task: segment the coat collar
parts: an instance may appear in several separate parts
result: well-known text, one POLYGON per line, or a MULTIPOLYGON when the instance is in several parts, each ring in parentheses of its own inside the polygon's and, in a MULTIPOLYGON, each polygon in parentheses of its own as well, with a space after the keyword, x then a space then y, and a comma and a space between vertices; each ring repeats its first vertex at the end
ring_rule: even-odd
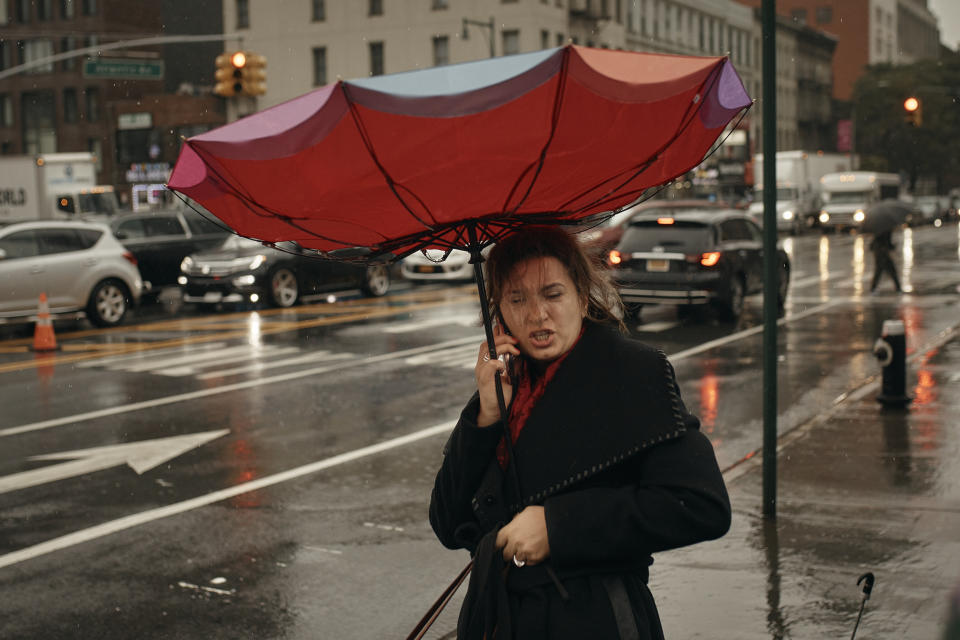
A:
POLYGON ((531 411, 527 422, 514 446, 523 498, 514 508, 540 503, 546 498, 631 457, 653 444, 678 437, 684 432, 683 407, 675 386, 672 368, 662 352, 620 335, 610 327, 586 320, 586 330, 558 370, 541 398, 531 411))

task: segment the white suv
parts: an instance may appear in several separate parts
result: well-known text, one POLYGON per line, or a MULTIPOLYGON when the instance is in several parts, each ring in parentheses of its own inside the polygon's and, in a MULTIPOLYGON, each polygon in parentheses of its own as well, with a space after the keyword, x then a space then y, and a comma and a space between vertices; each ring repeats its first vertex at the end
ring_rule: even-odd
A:
POLYGON ((39 294, 45 292, 52 314, 84 312, 91 323, 99 327, 113 326, 122 322, 128 310, 139 302, 142 290, 142 282, 134 256, 115 239, 106 225, 88 222, 37 221, 10 224, 0 228, 0 323, 15 319, 25 320, 37 313, 39 294))

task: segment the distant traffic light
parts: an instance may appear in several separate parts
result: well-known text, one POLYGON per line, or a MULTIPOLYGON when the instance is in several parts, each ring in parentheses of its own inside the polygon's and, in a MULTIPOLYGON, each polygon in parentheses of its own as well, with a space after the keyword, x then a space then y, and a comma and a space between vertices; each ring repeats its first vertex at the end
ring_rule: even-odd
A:
POLYGON ((922 125, 922 106, 920 100, 912 95, 904 101, 903 106, 905 113, 905 121, 912 126, 918 127, 922 125))
POLYGON ((230 97, 242 95, 253 96, 263 95, 266 90, 266 75, 265 70, 266 60, 264 56, 247 52, 238 51, 225 53, 217 56, 215 76, 217 83, 214 89, 214 94, 226 97, 230 97))

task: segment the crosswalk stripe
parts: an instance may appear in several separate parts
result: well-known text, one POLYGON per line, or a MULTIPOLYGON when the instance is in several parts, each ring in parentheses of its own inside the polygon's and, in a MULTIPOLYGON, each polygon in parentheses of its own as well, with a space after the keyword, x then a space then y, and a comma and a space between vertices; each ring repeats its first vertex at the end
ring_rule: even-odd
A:
MULTIPOLYGON (((128 361, 143 361, 146 355, 150 357, 161 355, 183 354, 188 352, 186 347, 181 346, 138 352, 132 354, 109 356, 74 363, 73 366, 77 368, 97 368, 110 364, 128 361)), ((218 342, 192 346, 190 348, 190 352, 203 351, 214 349, 221 349, 227 346, 225 342, 218 342)))
POLYGON ((277 349, 270 351, 248 352, 242 353, 236 356, 225 358, 219 358, 214 362, 204 362, 194 363, 186 366, 174 367, 150 371, 153 373, 171 377, 181 377, 191 375, 197 373, 203 369, 243 361, 248 361, 252 358, 257 359, 263 356, 275 357, 292 353, 300 353, 299 347, 287 347, 277 349))
POLYGON ((458 347, 443 349, 424 354, 415 355, 406 359, 404 363, 415 366, 428 365, 472 368, 476 363, 478 351, 478 345, 474 344, 468 344, 458 347))
POLYGON ((246 373, 255 372, 298 364, 305 362, 327 362, 352 358, 355 354, 349 353, 337 353, 333 354, 324 350, 312 352, 296 357, 278 360, 261 361, 240 367, 212 371, 198 375, 196 379, 205 380, 246 373))
POLYGON ((128 365, 116 365, 107 367, 113 370, 121 370, 129 372, 141 372, 160 369, 182 364, 191 364, 211 360, 216 360, 239 353, 244 353, 252 356, 257 350, 248 345, 241 345, 217 350, 209 350, 199 353, 192 353, 175 357, 148 360, 128 365))

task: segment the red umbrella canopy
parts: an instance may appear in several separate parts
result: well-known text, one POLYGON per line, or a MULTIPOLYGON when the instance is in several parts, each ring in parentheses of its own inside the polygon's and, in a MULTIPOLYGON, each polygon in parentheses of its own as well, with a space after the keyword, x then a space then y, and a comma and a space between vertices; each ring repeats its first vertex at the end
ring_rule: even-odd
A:
POLYGON ((186 141, 167 186, 199 202, 241 235, 267 242, 291 240, 322 252, 365 246, 375 255, 401 256, 418 249, 466 246, 465 228, 472 226, 484 244, 523 223, 571 222, 630 204, 651 187, 663 184, 699 164, 726 125, 751 102, 730 60, 595 49, 570 45, 556 49, 333 84, 186 141))

